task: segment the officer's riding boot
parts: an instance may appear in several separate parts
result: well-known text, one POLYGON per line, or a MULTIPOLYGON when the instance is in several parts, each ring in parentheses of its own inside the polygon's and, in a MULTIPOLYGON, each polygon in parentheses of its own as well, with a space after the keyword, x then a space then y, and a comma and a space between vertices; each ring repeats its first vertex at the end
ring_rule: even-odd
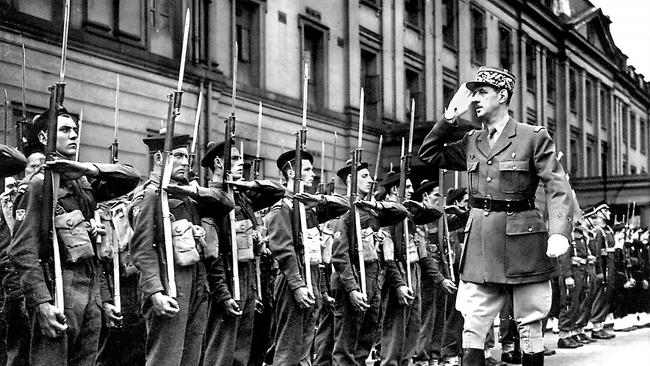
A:
POLYGON ((467 348, 463 350, 462 366, 485 366, 485 354, 483 349, 467 348))
POLYGON ((544 352, 540 352, 533 354, 523 353, 522 358, 522 366, 543 366, 544 364, 544 352))

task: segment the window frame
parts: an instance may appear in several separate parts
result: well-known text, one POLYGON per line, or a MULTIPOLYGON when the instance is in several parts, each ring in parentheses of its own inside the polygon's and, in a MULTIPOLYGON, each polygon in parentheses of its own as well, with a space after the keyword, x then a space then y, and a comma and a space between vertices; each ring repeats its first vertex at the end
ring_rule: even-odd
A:
MULTIPOLYGON (((320 32, 322 44, 320 46, 322 53, 322 59, 319 65, 319 77, 322 85, 314 87, 314 98, 313 103, 308 97, 308 104, 312 106, 323 108, 328 108, 329 104, 328 91, 328 82, 327 73, 329 62, 329 47, 330 31, 328 27, 302 14, 298 14, 298 27, 300 31, 299 35, 300 39, 300 49, 301 53, 299 58, 300 82, 300 91, 302 96, 303 90, 304 66, 304 59, 306 41, 305 34, 305 29, 310 28, 316 32, 320 32)), ((310 80, 312 80, 314 73, 314 67, 310 64, 310 80)), ((309 85, 314 85, 310 81, 309 85)))
POLYGON ((486 64, 487 44, 486 13, 485 10, 473 4, 470 9, 471 43, 471 63, 481 66, 486 64), (475 23, 475 15, 480 15, 481 19, 480 28, 475 23), (477 35, 480 31, 480 41, 481 47, 477 47, 477 35))

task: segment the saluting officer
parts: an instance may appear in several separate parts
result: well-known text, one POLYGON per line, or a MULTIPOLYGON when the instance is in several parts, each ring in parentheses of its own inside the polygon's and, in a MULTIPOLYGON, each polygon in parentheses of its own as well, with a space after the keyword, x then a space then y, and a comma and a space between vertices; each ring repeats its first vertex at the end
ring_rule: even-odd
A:
MULTIPOLYGON (((42 212, 45 206, 52 203, 43 201, 43 175, 32 175, 25 195, 16 211, 16 232, 8 253, 10 258, 22 275, 21 281, 27 306, 33 311, 30 354, 29 361, 31 365, 93 365, 97 353, 101 320, 98 304, 100 297, 99 281, 101 270, 92 241, 99 232, 97 227, 88 223, 94 214, 97 203, 117 197, 131 191, 139 182, 139 174, 134 168, 120 164, 81 163, 73 161, 78 147, 78 124, 63 107, 56 110, 57 119, 56 150, 59 159, 47 163, 47 168, 60 174, 60 187, 56 193, 57 201, 54 224, 61 249, 65 309, 62 313, 54 304, 48 281, 54 278, 52 257, 45 245, 51 242, 43 231, 42 212)), ((42 146, 47 146, 48 110, 35 119, 30 136, 36 136, 42 146)))
MULTIPOLYGON (((267 180, 243 181, 243 172, 244 160, 234 143, 231 149, 231 160, 232 182, 235 206, 235 222, 232 228, 236 233, 240 291, 241 297, 238 303, 234 300, 231 291, 232 274, 226 271, 233 271, 230 262, 232 247, 222 228, 231 224, 228 215, 217 215, 218 222, 215 229, 219 231, 219 252, 223 254, 208 267, 208 276, 211 292, 208 302, 208 317, 203 355, 203 365, 247 365, 251 354, 254 321, 256 308, 257 292, 254 245, 258 245, 258 224, 255 213, 274 204, 284 196, 285 190, 281 185, 267 180)), ((222 189, 224 169, 224 142, 218 143, 211 142, 201 163, 202 167, 208 167, 213 173, 210 187, 222 189)))
POLYGON ((153 157, 153 169, 148 180, 134 197, 131 212, 134 229, 130 250, 134 265, 140 270, 140 289, 143 313, 147 329, 146 352, 146 365, 198 365, 207 316, 206 272, 201 254, 210 250, 202 236, 201 218, 217 212, 227 212, 234 207, 234 202, 223 192, 217 189, 189 185, 186 175, 188 171, 188 134, 173 137, 171 156, 171 180, 168 186, 170 217, 172 224, 172 243, 165 243, 159 194, 164 142, 164 136, 143 139, 153 157), (160 277, 165 271, 163 260, 174 267, 177 295, 176 299, 169 296, 168 284, 160 277), (174 258, 165 258, 165 245, 173 245, 174 258))
MULTIPOLYGON (((280 155, 277 161, 277 165, 287 183, 287 190, 305 204, 307 228, 301 228, 305 234, 301 248, 294 241, 293 235, 292 210, 297 209, 290 198, 286 196, 272 207, 271 211, 265 218, 269 236, 269 247, 278 263, 280 272, 276 280, 274 293, 275 303, 275 350, 273 365, 311 365, 311 349, 314 337, 316 301, 320 301, 319 283, 319 259, 314 255, 320 253, 321 241, 318 225, 342 214, 349 208, 344 197, 332 195, 317 195, 293 192, 293 182, 296 151, 290 150, 280 155), (311 271, 311 276, 313 293, 309 291, 306 284, 304 271, 311 271), (311 258, 309 268, 305 268, 303 251, 309 251, 311 258)), ((305 150, 302 154, 302 179, 305 189, 312 187, 315 174, 312 166, 313 156, 305 150)))
POLYGON ((515 86, 515 78, 508 70, 480 67, 474 81, 461 85, 444 114, 444 118, 437 123, 425 139, 419 152, 420 159, 432 165, 451 170, 466 170, 469 175, 470 202, 472 209, 467 227, 466 242, 460 266, 461 280, 456 306, 465 318, 463 337, 464 356, 462 365, 483 365, 485 336, 506 299, 508 293, 512 293, 514 316, 519 325, 524 366, 543 364, 542 320, 550 310, 552 293, 549 280, 559 274, 557 257, 566 251, 572 227, 572 204, 571 189, 566 176, 557 158, 554 144, 544 127, 520 123, 509 116, 508 110, 515 86), (477 115, 488 128, 482 131, 473 130, 465 134, 460 141, 452 141, 459 117, 467 111, 470 105, 474 106, 477 115), (540 181, 544 184, 546 205, 548 212, 548 226, 534 203, 535 192, 540 181))

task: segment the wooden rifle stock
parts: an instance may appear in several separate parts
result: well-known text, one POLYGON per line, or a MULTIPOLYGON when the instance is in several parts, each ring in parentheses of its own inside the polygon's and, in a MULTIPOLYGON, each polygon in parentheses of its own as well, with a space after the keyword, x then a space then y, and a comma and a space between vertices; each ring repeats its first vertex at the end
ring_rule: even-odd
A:
POLYGON ((294 245, 298 253, 302 252, 304 260, 305 281, 308 291, 313 294, 313 288, 311 278, 311 266, 309 249, 305 247, 304 242, 306 236, 304 232, 307 228, 305 206, 296 197, 297 194, 302 193, 304 189, 302 179, 302 158, 304 150, 306 146, 306 137, 307 129, 304 127, 296 133, 296 155, 294 161, 294 177, 293 188, 294 192, 292 216, 292 232, 294 245))
POLYGON ((358 183, 357 167, 361 161, 362 150, 359 148, 351 152, 351 166, 350 175, 349 198, 350 210, 352 215, 353 239, 353 249, 357 257, 361 293, 365 296, 367 296, 367 290, 364 252, 363 251, 363 240, 360 216, 359 212, 355 205, 358 197, 357 181, 358 183))

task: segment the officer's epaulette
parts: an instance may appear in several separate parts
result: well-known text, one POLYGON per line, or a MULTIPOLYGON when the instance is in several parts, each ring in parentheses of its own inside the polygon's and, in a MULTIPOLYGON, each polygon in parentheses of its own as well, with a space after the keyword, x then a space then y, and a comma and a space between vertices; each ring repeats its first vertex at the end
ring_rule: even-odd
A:
POLYGON ((535 126, 534 130, 537 134, 538 133, 543 129, 546 127, 543 126, 535 126))

